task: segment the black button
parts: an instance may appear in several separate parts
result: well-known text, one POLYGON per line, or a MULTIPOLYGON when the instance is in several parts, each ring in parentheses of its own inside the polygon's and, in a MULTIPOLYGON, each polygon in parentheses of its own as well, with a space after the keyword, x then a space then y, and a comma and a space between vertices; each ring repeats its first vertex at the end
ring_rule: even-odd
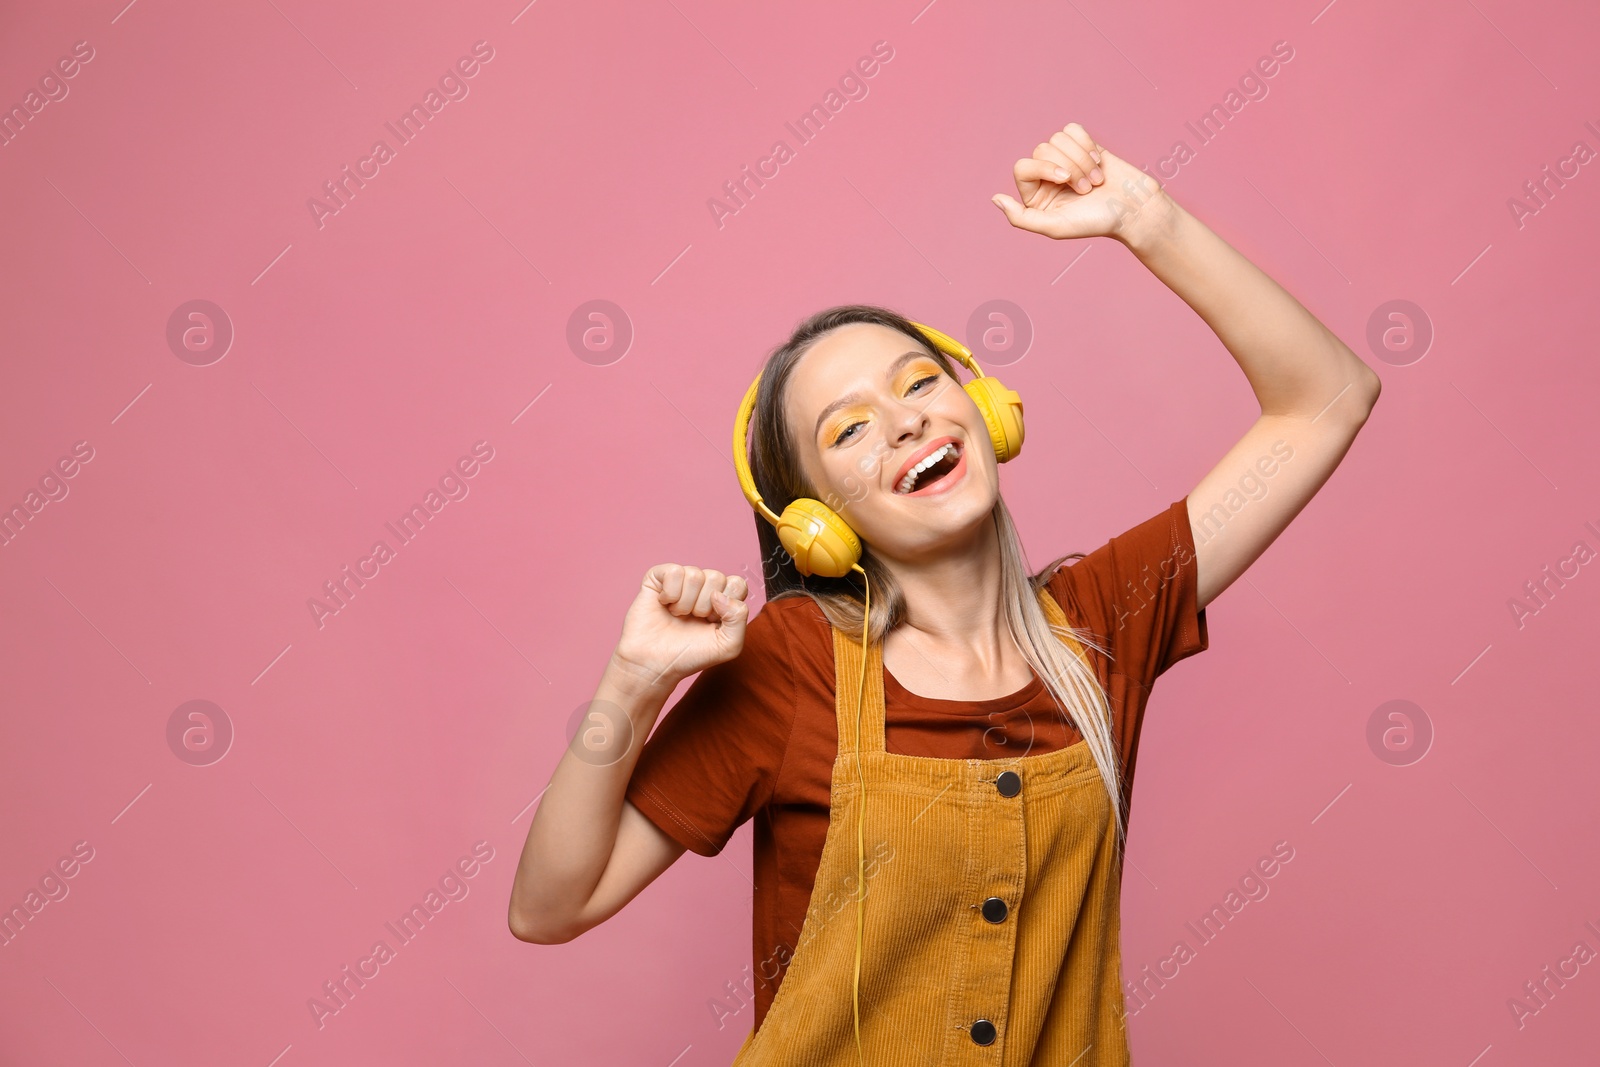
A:
POLYGON ((1013 771, 1005 771, 997 778, 996 785, 999 793, 1006 797, 1014 797, 1021 791, 1021 777, 1013 771))
POLYGON ((991 923, 999 923, 1005 920, 1008 910, 1007 903, 1000 897, 989 897, 982 903, 982 913, 984 918, 991 923))
POLYGON ((970 1029, 970 1037, 976 1044, 985 1046, 994 1042, 996 1035, 996 1029, 993 1023, 985 1019, 979 1019, 974 1022, 970 1029))

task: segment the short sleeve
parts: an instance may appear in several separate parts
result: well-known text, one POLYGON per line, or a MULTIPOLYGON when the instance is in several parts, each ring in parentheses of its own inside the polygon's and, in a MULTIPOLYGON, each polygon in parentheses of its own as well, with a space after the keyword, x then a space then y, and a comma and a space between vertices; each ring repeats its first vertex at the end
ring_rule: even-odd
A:
POLYGON ((739 826, 771 800, 795 716, 796 701, 792 662, 786 652, 786 614, 769 602, 750 619, 740 656, 704 670, 660 720, 641 752, 624 795, 653 823, 687 849, 703 856, 717 856, 739 826))
POLYGON ((1058 573, 1052 583, 1064 586, 1087 628, 1103 638, 1111 658, 1110 671, 1145 689, 1174 664, 1210 647, 1205 612, 1198 607, 1196 554, 1186 497, 1118 536, 1058 573))

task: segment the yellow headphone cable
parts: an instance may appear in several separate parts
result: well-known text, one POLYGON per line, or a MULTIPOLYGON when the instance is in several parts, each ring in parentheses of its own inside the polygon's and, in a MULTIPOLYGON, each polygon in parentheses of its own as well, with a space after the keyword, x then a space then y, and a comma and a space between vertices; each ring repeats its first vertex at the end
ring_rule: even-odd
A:
POLYGON ((864 1066, 864 1054, 861 1043, 859 991, 861 960, 864 942, 864 921, 862 903, 865 893, 863 828, 864 820, 865 790, 860 758, 862 716, 867 658, 867 637, 870 630, 870 587, 865 570, 859 567, 865 589, 863 613, 861 671, 858 683, 858 711, 855 735, 855 755, 858 774, 858 839, 857 941, 853 985, 855 1035, 859 1062, 864 1066))

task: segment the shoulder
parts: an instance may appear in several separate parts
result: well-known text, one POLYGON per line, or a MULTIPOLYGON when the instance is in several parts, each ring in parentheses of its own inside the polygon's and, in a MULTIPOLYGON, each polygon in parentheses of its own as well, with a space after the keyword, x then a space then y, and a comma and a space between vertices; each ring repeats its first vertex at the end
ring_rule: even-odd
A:
POLYGON ((1142 521, 1109 538, 1104 544, 1078 559, 1058 567, 1048 580, 1048 587, 1074 623, 1105 639, 1118 670, 1150 679, 1177 661, 1206 647, 1204 616, 1196 605, 1196 560, 1186 498, 1173 502, 1142 521))
POLYGON ((784 657, 795 640, 803 637, 808 630, 814 628, 806 609, 817 610, 808 597, 786 597, 750 604, 750 614, 745 633, 744 645, 739 656, 723 666, 743 665, 755 661, 784 657))
POLYGON ((752 633, 759 627, 764 643, 782 649, 784 641, 814 641, 825 635, 831 640, 831 626, 819 606, 810 596, 803 594, 781 595, 762 603, 751 618, 747 634, 752 633))
POLYGON ((750 618, 740 654, 734 659, 709 669, 706 673, 717 675, 716 684, 722 687, 760 688, 771 698, 782 696, 781 704, 785 719, 792 719, 799 690, 827 664, 830 668, 828 679, 831 685, 832 640, 830 623, 812 597, 802 594, 780 596, 757 605, 750 618))
POLYGON ((1141 578, 1170 581, 1178 577, 1184 567, 1192 567, 1194 552, 1186 497, 1163 507, 1159 512, 1115 535, 1089 553, 1063 560, 1048 578, 1052 592, 1058 591, 1086 605, 1126 592, 1126 584, 1141 578))
POLYGON ((753 654, 749 669, 760 671, 763 663, 767 673, 780 674, 786 679, 792 704, 789 712, 792 717, 801 710, 821 706, 832 707, 835 678, 835 656, 832 624, 812 596, 801 593, 778 596, 763 603, 747 629, 745 654, 753 654), (779 658, 784 662, 782 669, 771 666, 779 658))
POLYGON ((808 688, 808 681, 824 674, 827 685, 832 685, 833 642, 831 625, 819 606, 809 595, 781 595, 764 602, 752 617, 747 628, 744 651, 736 662, 744 662, 745 669, 774 674, 782 673, 787 679, 796 700, 800 691, 808 688))

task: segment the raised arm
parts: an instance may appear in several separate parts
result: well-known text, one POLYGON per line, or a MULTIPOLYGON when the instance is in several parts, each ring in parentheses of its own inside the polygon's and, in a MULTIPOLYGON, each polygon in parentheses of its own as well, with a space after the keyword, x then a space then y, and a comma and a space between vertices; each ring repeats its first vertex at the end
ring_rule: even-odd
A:
POLYGON ((519 940, 543 944, 567 942, 613 915, 680 857, 686 848, 665 834, 624 797, 645 740, 670 695, 682 679, 738 655, 743 646, 748 612, 745 579, 691 566, 661 564, 646 573, 580 730, 561 757, 537 807, 518 863, 508 907, 508 926, 519 940))
POLYGON ((1211 327, 1245 374, 1260 407, 1260 416, 1188 495, 1188 510, 1196 548, 1199 607, 1203 608, 1244 572, 1270 545, 1330 477, 1368 417, 1380 393, 1380 377, 1282 287, 1181 206, 1152 178, 1094 141, 1081 126, 1073 122, 1013 167, 1022 203, 1003 195, 994 199, 1015 226, 1057 238, 1108 236, 1119 240, 1211 327))

